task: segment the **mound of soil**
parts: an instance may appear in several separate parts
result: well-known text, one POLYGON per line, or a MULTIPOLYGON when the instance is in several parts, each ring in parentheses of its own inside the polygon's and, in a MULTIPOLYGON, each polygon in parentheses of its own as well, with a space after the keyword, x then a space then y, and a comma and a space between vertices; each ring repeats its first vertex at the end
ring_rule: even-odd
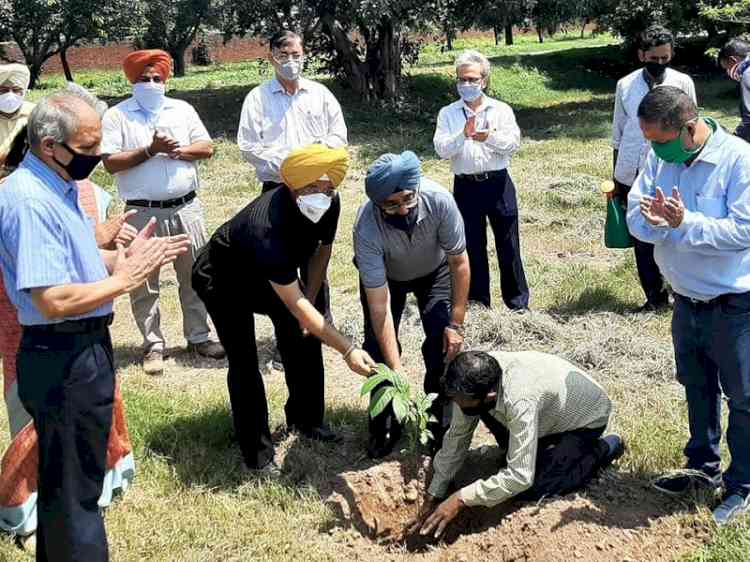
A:
MULTIPOLYGON (((416 514, 422 491, 420 478, 416 480, 413 459, 390 460, 362 471, 347 472, 340 475, 328 500, 342 526, 352 527, 364 536, 375 541, 383 556, 372 550, 372 559, 392 559, 398 552, 409 551, 412 558, 432 560, 557 561, 650 561, 671 561, 694 549, 707 538, 708 530, 700 525, 690 526, 682 515, 689 509, 686 505, 664 498, 652 489, 645 480, 609 469, 581 493, 534 503, 508 502, 492 508, 466 508, 449 527, 440 542, 429 544, 419 537, 403 537, 403 529, 416 514)), ((461 486, 482 474, 486 476, 497 470, 499 460, 496 455, 473 451, 466 471, 461 472, 457 480, 461 486)))

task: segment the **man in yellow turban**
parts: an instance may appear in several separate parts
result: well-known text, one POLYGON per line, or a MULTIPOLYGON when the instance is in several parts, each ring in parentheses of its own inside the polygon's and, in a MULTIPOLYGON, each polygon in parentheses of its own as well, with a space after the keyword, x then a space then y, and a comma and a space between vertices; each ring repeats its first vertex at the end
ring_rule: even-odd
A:
POLYGON ((285 407, 287 426, 309 438, 329 442, 338 439, 324 424, 324 369, 321 341, 340 353, 352 371, 367 377, 374 366, 372 359, 326 320, 316 307, 322 307, 321 285, 326 273, 340 213, 340 202, 335 195, 348 167, 347 150, 313 145, 290 152, 279 170, 287 185, 265 192, 218 229, 199 255, 193 268, 193 286, 204 302, 227 354, 229 364, 228 383, 236 435, 246 466, 270 476, 278 473, 268 421, 268 411, 255 338, 254 314, 268 315, 272 321, 290 395, 285 407), (297 272, 304 266, 308 272, 301 281, 297 272))
POLYGON ((34 105, 24 99, 26 95, 30 80, 30 71, 24 64, 13 63, 11 64, 0 65, 0 162, 4 161, 14 138, 25 125, 34 105))

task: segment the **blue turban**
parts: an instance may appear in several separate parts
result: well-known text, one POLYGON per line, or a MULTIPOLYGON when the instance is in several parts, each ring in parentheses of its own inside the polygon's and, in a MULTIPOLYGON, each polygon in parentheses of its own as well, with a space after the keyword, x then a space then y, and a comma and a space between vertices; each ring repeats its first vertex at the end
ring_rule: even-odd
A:
POLYGON ((420 184, 421 172, 421 162, 413 151, 405 151, 400 154, 385 153, 369 166, 365 182, 366 194, 375 204, 381 204, 394 193, 404 190, 416 190, 420 184))

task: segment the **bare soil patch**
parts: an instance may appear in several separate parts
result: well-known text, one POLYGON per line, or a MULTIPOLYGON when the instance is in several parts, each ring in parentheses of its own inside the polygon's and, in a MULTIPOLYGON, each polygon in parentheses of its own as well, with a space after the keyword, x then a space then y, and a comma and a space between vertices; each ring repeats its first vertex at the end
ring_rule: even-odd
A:
MULTIPOLYGON (((403 540, 402 529, 416 515, 420 483, 415 478, 413 458, 399 458, 362 470, 342 473, 334 484, 334 490, 328 500, 340 526, 352 528, 373 542, 373 547, 363 559, 392 559, 408 552, 410 556, 428 560, 559 561, 569 562, 574 560, 612 562, 639 561, 672 561, 693 550, 707 539, 708 527, 685 516, 686 505, 661 496, 649 487, 647 480, 612 469, 606 470, 581 493, 544 500, 538 503, 509 502, 492 508, 468 508, 455 520, 439 543, 414 537, 403 540)), ((503 455, 495 448, 483 451, 473 450, 466 468, 457 476, 460 485, 495 472, 503 455)))

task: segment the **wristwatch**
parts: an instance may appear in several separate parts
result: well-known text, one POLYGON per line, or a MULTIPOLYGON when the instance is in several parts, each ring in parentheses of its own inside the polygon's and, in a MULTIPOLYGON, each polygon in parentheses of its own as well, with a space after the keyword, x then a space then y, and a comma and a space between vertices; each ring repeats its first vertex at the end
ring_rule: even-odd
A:
POLYGON ((461 325, 454 323, 450 323, 447 327, 452 330, 459 334, 462 338, 465 334, 465 330, 463 325, 461 325))

